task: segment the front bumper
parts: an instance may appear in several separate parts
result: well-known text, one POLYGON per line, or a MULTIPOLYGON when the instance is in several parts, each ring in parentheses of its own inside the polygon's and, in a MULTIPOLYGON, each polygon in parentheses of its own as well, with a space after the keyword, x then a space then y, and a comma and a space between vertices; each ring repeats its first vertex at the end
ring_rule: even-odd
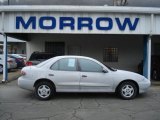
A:
POLYGON ((150 80, 145 79, 144 81, 139 83, 139 93, 143 93, 147 92, 151 85, 151 84, 150 80))

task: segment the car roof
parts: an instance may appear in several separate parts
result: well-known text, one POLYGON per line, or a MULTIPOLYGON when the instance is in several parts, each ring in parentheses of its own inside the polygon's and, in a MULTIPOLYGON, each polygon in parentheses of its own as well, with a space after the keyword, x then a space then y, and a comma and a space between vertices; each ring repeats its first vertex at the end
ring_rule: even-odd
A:
POLYGON ((82 58, 93 59, 91 58, 86 56, 82 56, 72 55, 65 55, 61 56, 57 56, 54 58, 70 58, 68 57, 77 58, 82 58))
MULTIPOLYGON (((88 57, 87 56, 77 56, 77 55, 63 55, 63 56, 56 56, 56 57, 53 57, 53 59, 61 59, 61 58, 84 58, 84 59, 89 59, 94 61, 98 61, 95 59, 94 58, 88 57)), ((98 62, 99 62, 99 61, 98 62)))
POLYGON ((23 58, 23 57, 17 54, 8 54, 8 56, 11 56, 17 58, 23 58))

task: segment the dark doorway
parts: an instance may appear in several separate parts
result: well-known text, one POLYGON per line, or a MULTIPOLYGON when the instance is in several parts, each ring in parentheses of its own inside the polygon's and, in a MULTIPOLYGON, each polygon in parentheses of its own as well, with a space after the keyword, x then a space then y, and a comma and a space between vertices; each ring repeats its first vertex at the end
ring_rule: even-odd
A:
POLYGON ((60 56, 65 54, 65 43, 63 42, 45 42, 45 52, 52 53, 56 56, 60 56))
POLYGON ((154 43, 154 55, 160 55, 160 43, 154 43))

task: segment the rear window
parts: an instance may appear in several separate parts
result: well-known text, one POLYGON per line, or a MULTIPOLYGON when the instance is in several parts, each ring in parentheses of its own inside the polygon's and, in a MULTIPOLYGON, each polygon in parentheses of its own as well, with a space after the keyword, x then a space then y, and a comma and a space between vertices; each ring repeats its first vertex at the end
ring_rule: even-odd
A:
POLYGON ((9 57, 14 58, 23 58, 21 56, 17 55, 8 55, 9 57))
POLYGON ((14 56, 17 58, 24 58, 22 56, 18 55, 11 55, 14 56))
POLYGON ((52 59, 54 58, 51 58, 42 62, 35 66, 40 67, 41 67, 45 65, 52 59))
POLYGON ((54 57, 54 54, 48 53, 33 53, 30 58, 29 60, 46 60, 51 58, 54 57))

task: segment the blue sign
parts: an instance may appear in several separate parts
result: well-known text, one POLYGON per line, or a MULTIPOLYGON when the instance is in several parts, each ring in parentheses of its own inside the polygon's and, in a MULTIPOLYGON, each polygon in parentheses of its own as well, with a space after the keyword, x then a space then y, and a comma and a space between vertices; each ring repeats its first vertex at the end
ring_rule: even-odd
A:
POLYGON ((65 30, 63 29, 67 27, 70 28, 72 30, 83 30, 81 29, 86 28, 89 30, 93 30, 93 28, 94 26, 97 30, 106 31, 112 30, 114 21, 115 21, 115 23, 118 27, 119 30, 123 31, 128 27, 129 30, 134 31, 136 28, 139 21, 139 18, 135 18, 134 20, 129 19, 131 18, 125 17, 124 20, 123 20, 117 17, 113 19, 114 18, 108 17, 97 17, 95 23, 94 23, 92 18, 90 17, 80 17, 76 18, 72 17, 59 17, 58 20, 54 17, 52 16, 43 16, 39 18, 38 18, 35 16, 30 16, 27 21, 24 20, 22 16, 17 16, 16 19, 16 29, 20 29, 20 26, 25 29, 27 29, 30 27, 34 30, 38 28, 46 30, 54 30, 57 26, 58 28, 60 30, 65 30), (48 21, 51 23, 48 25, 46 25, 45 22, 48 21), (106 23, 105 25, 103 24, 102 26, 101 22, 106 23), (59 25, 58 27, 57 24, 59 21, 59 25), (75 24, 75 21, 77 21, 77 24, 75 24))

